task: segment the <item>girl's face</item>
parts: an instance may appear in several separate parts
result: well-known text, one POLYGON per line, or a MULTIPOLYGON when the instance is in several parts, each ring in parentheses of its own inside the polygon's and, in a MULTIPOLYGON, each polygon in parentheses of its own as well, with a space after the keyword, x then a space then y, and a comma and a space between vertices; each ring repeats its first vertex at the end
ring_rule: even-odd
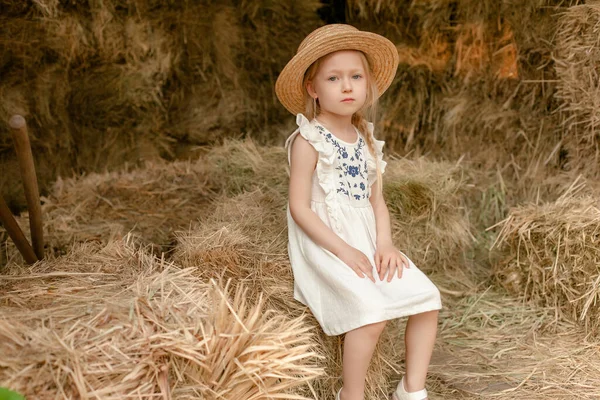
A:
POLYGON ((332 53, 323 58, 313 79, 307 83, 307 89, 312 98, 316 97, 319 102, 321 113, 330 113, 342 116, 351 116, 364 106, 367 95, 367 72, 358 51, 345 50, 332 53))

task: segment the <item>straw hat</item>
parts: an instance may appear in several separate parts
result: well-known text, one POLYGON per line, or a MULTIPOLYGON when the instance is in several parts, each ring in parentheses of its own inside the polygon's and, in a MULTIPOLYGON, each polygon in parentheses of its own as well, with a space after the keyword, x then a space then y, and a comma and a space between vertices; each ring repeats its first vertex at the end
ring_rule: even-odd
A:
POLYGON ((364 53, 371 67, 371 71, 380 95, 388 88, 394 78, 399 61, 399 56, 395 45, 390 41, 382 36, 369 32, 361 31, 351 25, 341 24, 330 24, 317 29, 308 35, 301 43, 296 54, 283 69, 278 78, 275 87, 277 96, 286 109, 294 115, 305 111, 303 80, 305 72, 314 61, 330 53, 341 50, 358 50, 364 53))

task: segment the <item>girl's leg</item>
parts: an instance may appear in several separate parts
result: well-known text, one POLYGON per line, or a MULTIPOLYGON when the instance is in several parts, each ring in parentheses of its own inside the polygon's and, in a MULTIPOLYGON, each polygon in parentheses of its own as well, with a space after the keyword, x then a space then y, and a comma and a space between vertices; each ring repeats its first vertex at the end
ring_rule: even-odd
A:
POLYGON ((406 373, 404 379, 405 389, 409 392, 414 392, 424 388, 429 364, 434 346, 437 330, 438 310, 410 316, 407 323, 405 334, 406 358, 406 373))
POLYGON ((346 333, 343 352, 343 388, 341 394, 341 400, 364 400, 364 395, 365 379, 368 367, 374 350, 380 335, 386 325, 385 321, 373 324, 366 325, 346 333))

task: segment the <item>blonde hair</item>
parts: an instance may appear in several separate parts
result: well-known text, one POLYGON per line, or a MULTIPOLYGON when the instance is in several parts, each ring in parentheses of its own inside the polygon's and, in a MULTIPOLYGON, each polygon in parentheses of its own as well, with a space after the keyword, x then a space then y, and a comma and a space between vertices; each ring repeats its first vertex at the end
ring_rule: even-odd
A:
MULTIPOLYGON (((377 86, 372 76, 370 65, 364 53, 360 51, 356 50, 358 52, 364 68, 367 81, 367 94, 365 103, 362 108, 352 115, 351 123, 363 134, 370 153, 372 154, 376 161, 377 180, 379 183, 379 191, 381 194, 383 188, 382 179, 382 175, 375 147, 374 136, 368 131, 368 121, 375 123, 376 117, 377 106, 379 94, 377 86)), ((309 94, 306 88, 308 82, 313 80, 318 70, 323 58, 322 56, 308 68, 304 76, 303 83, 305 102, 305 115, 316 118, 320 112, 320 108, 317 100, 315 101, 309 94)))

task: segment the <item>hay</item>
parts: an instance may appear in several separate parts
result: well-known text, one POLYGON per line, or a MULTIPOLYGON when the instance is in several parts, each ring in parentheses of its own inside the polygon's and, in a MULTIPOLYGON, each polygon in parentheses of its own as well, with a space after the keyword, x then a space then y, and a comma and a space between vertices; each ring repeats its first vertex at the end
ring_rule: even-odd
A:
MULTIPOLYGON (((207 179, 206 168, 201 162, 181 162, 170 163, 149 163, 143 168, 99 174, 95 173, 71 179, 60 179, 55 183, 51 194, 43 199, 44 233, 47 251, 52 254, 63 254, 73 243, 90 241, 104 243, 131 233, 147 244, 157 245, 157 250, 168 250, 175 231, 186 228, 190 222, 211 211, 206 208, 212 195, 211 188, 206 186, 207 179)), ((19 257, 11 241, 8 250, 8 259, 19 257)), ((19 218, 19 222, 23 227, 28 224, 27 213, 19 218)))
MULTIPOLYGON (((24 5, 4 0, 1 4, 10 12, 0 17, 0 70, 6 71, 0 89, 0 95, 6 100, 0 107, 0 119, 7 120, 15 111, 27 117, 37 161, 49 165, 48 176, 40 176, 42 190, 63 173, 100 171, 127 163, 136 164, 162 157, 174 157, 174 147, 220 142, 223 137, 238 137, 251 134, 262 142, 274 142, 280 128, 288 113, 277 101, 272 88, 278 73, 295 51, 302 38, 320 24, 316 10, 321 6, 318 1, 276 2, 257 0, 242 3, 176 2, 106 0, 101 2, 67 3, 50 0, 38 0, 24 5)), ((14 163, 7 127, 0 123, 0 164, 9 168, 14 163)), ((13 177, 2 175, 0 183, 12 195, 6 199, 11 204, 23 206, 21 197, 12 197, 19 182, 13 177)))
MULTIPOLYGON (((264 159, 267 149, 254 147, 248 141, 229 144, 208 154, 220 163, 210 162, 225 188, 223 197, 214 202, 218 205, 210 215, 202 219, 188 231, 180 232, 173 257, 176 263, 189 267, 202 266, 196 271, 204 279, 214 278, 228 279, 251 288, 249 294, 253 299, 263 293, 268 306, 292 316, 300 316, 309 313, 307 308, 293 299, 293 277, 287 254, 287 243, 285 209, 287 204, 285 175, 273 174, 273 161, 264 159), (217 155, 222 151, 233 156, 226 158, 217 155), (263 185, 268 178, 272 185, 263 185)), ((468 220, 465 214, 456 211, 461 206, 462 184, 459 167, 441 163, 433 163, 424 161, 392 160, 385 174, 385 193, 393 218, 394 240, 425 270, 443 270, 445 266, 465 270, 460 291, 473 284, 462 259, 472 243, 468 220)), ((386 398, 403 369, 402 323, 390 323, 377 349, 367 377, 367 398, 386 398)), ((318 351, 324 357, 320 365, 327 374, 310 385, 318 399, 331 397, 339 386, 341 371, 342 339, 328 337, 321 333, 318 338, 318 351)), ((273 153, 271 157, 280 157, 279 166, 286 162, 283 151, 273 153)), ((317 323, 311 315, 308 320, 320 332, 317 323)))
MULTIPOLYGON (((287 226, 285 217, 286 197, 274 190, 266 191, 256 190, 218 201, 214 212, 187 231, 179 233, 177 246, 173 255, 175 262, 187 267, 197 267, 196 273, 203 279, 231 279, 234 285, 242 285, 249 288, 248 297, 251 302, 263 294, 267 306, 292 317, 304 316, 312 329, 320 333, 316 338, 317 344, 316 351, 322 356, 319 365, 326 373, 314 381, 299 394, 317 399, 331 398, 340 386, 343 337, 329 337, 323 334, 317 322, 307 308, 293 298, 293 276, 287 253, 287 226)), ((391 323, 377 349, 367 377, 367 398, 380 398, 390 391, 389 382, 398 376, 402 355, 399 327, 391 323)))
POLYGON ((464 208, 463 196, 467 193, 460 165, 440 162, 429 162, 424 159, 413 160, 393 159, 388 165, 384 179, 384 192, 392 220, 393 239, 399 249, 406 253, 420 268, 426 271, 449 268, 467 272, 464 266, 467 253, 473 244, 473 237, 467 212, 464 208))
POLYGON ((555 67, 558 78, 556 97, 562 102, 559 109, 563 114, 562 124, 565 130, 565 139, 568 152, 569 162, 574 168, 588 170, 593 174, 597 173, 598 156, 599 152, 598 148, 597 129, 600 120, 598 91, 600 87, 600 76, 597 69, 597 65, 600 58, 600 4, 593 2, 588 4, 572 7, 568 9, 561 15, 556 40, 555 67))
POLYGON ((112 242, 105 246, 86 245, 55 261, 38 263, 23 275, 17 272, 3 277, 2 313, 0 333, 3 358, 0 362, 0 382, 32 398, 43 398, 60 394, 65 397, 100 398, 121 398, 132 395, 145 397, 158 395, 163 398, 243 399, 302 398, 289 392, 323 373, 315 365, 316 358, 310 333, 302 318, 291 318, 271 310, 265 310, 262 300, 249 304, 242 286, 233 291, 214 282, 207 284, 194 277, 193 269, 180 269, 124 242, 112 242))
POLYGON ((555 309, 557 319, 565 319, 579 322, 590 332, 596 332, 599 325, 599 316, 597 303, 600 299, 600 243, 598 239, 598 228, 600 220, 600 211, 596 197, 579 195, 575 190, 569 190, 554 203, 533 204, 515 207, 506 219, 499 224, 500 229, 495 245, 501 253, 494 272, 499 283, 515 294, 521 295, 538 303, 555 309))
POLYGON ((578 327, 562 321, 556 322, 553 308, 536 306, 513 297, 500 289, 484 285, 479 290, 471 292, 460 298, 447 298, 440 316, 441 325, 429 372, 429 390, 431 399, 481 399, 485 398, 507 400, 523 398, 535 400, 550 399, 595 399, 600 396, 599 363, 599 342, 588 336, 578 327))
POLYGON ((256 0, 235 4, 229 2, 217 3, 205 1, 193 5, 185 3, 173 7, 172 11, 154 16, 163 25, 177 27, 177 46, 180 50, 179 61, 173 77, 174 90, 168 91, 169 111, 173 125, 167 128, 171 136, 196 144, 214 143, 224 136, 239 137, 251 131, 253 137, 264 143, 273 138, 272 133, 264 127, 288 118, 287 111, 278 103, 273 91, 276 76, 293 54, 301 41, 306 35, 321 24, 316 11, 322 5, 317 1, 275 1, 256 0))
POLYGON ((287 168, 288 163, 286 150, 281 146, 260 146, 254 139, 241 140, 227 140, 221 145, 207 148, 203 156, 209 170, 210 186, 220 189, 222 193, 232 196, 248 191, 252 191, 256 189, 269 189, 277 191, 281 195, 287 194, 288 182, 287 168))
MULTIPOLYGON (((186 229, 199 218, 214 212, 213 208, 221 201, 221 196, 233 197, 246 191, 265 190, 273 197, 268 204, 276 201, 285 205, 283 198, 287 193, 286 154, 282 147, 261 147, 249 139, 245 141, 227 141, 221 146, 198 149, 200 159, 195 161, 161 162, 149 162, 143 167, 103 173, 94 173, 68 179, 57 179, 51 191, 43 200, 44 225, 47 248, 51 253, 62 254, 75 242, 98 241, 105 243, 110 240, 132 232, 145 243, 155 245, 158 251, 168 251, 174 239, 174 232, 186 229), (274 171, 273 165, 282 165, 274 171)), ((8 245, 8 259, 19 256, 11 241, 8 245)), ((25 226, 28 222, 26 212, 18 221, 25 226)), ((229 211, 216 211, 221 217, 229 211)), ((253 227, 256 235, 261 225, 253 227)), ((16 167, 13 174, 19 176, 16 167)), ((22 188, 17 187, 18 194, 22 188)))

